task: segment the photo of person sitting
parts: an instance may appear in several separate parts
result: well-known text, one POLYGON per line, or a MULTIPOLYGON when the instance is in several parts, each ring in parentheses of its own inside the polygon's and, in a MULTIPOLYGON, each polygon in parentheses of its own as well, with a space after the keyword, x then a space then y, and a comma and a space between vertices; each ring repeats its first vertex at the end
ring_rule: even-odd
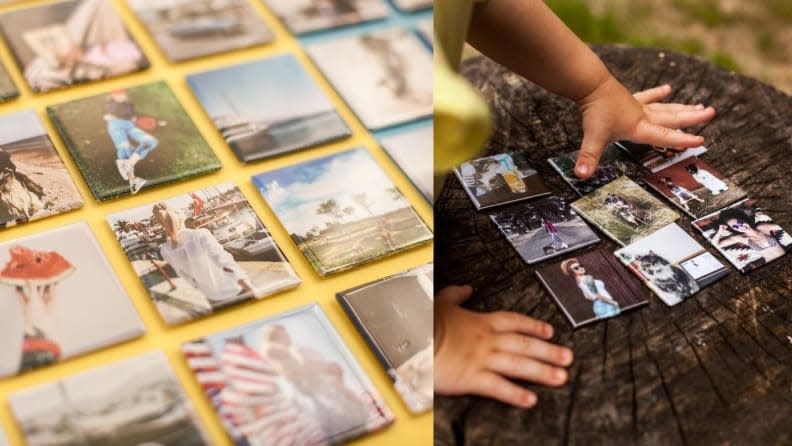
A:
POLYGON ((782 227, 772 222, 757 222, 754 216, 738 208, 730 208, 722 211, 718 217, 719 226, 712 238, 712 243, 719 248, 724 249, 740 244, 749 248, 752 254, 762 258, 765 262, 769 262, 786 254, 785 248, 780 241, 785 233, 782 227))
POLYGON ((160 246, 160 255, 174 269, 178 276, 186 280, 206 297, 213 307, 246 294, 253 294, 253 285, 248 275, 207 229, 188 229, 185 225, 185 219, 179 212, 164 203, 158 203, 153 208, 152 212, 154 219, 166 233, 167 241, 160 246))
POLYGON ((43 187, 28 175, 18 170, 16 165, 11 158, 11 154, 0 146, 0 228, 5 224, 26 221, 44 209, 48 204, 43 187))
POLYGON ((132 194, 138 193, 146 183, 145 179, 135 176, 135 165, 159 145, 158 139, 141 129, 136 122, 135 106, 131 103, 125 90, 116 90, 108 95, 106 103, 106 113, 103 117, 107 123, 107 131, 117 151, 117 165, 119 173, 123 179, 129 182, 130 190, 132 194))
POLYGON ((564 275, 573 277, 584 298, 593 302, 592 310, 596 317, 601 318, 616 316, 621 312, 618 302, 611 296, 602 280, 595 279, 592 275, 586 274, 586 271, 577 258, 571 258, 561 263, 560 267, 564 275))
POLYGON ((685 166, 686 169, 696 181, 706 188, 709 189, 712 195, 717 195, 728 190, 729 188, 725 182, 717 178, 710 172, 704 169, 699 168, 695 163, 691 163, 685 166))

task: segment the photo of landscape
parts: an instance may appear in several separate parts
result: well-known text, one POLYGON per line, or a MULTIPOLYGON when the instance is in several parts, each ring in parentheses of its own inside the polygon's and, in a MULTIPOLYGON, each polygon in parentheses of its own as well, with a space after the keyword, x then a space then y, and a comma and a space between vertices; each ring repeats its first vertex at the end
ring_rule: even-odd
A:
POLYGON ((322 276, 341 271, 427 242, 432 239, 432 232, 364 148, 357 148, 257 175, 253 179, 262 195, 315 269, 322 276))

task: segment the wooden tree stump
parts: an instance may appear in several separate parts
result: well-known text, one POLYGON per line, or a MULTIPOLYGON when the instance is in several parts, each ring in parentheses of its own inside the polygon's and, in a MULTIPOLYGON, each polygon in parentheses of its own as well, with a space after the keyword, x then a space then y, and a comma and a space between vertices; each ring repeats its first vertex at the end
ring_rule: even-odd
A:
MULTIPOLYGON (((732 268, 729 276, 671 309, 654 296, 644 308, 575 331, 534 276, 535 267, 526 265, 484 212, 477 212, 454 176, 448 176, 436 204, 436 288, 452 284, 470 284, 477 290, 468 307, 478 311, 512 310, 549 322, 557 329, 554 341, 572 348, 577 356, 567 386, 556 390, 528 384, 539 396, 538 408, 522 411, 490 400, 473 397, 436 399, 435 425, 436 445, 697 445, 792 445, 792 255, 745 275, 732 268)), ((726 71, 703 60, 667 51, 616 46, 595 46, 597 52, 616 76, 634 92, 668 82, 675 90, 669 101, 715 106, 718 115, 711 123, 692 130, 706 137, 709 152, 701 157, 747 191, 780 226, 792 231, 792 98, 767 85, 726 71)), ((577 197, 545 160, 552 155, 578 149, 583 135, 575 104, 553 95, 484 58, 466 62, 462 73, 481 90, 494 110, 497 128, 484 153, 523 152, 556 194, 571 202, 577 197)), ((716 251, 690 225, 690 218, 684 217, 678 223, 712 253, 716 251)), ((604 241, 581 252, 597 248, 616 250, 619 246, 603 237, 604 241)))

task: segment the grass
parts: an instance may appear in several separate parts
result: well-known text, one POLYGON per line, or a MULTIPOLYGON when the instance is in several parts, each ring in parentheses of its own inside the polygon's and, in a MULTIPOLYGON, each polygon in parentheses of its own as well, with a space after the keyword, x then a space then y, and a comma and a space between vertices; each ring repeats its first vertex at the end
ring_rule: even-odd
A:
MULTIPOLYGON (((653 47, 669 49, 706 58, 712 62, 732 71, 740 72, 740 67, 732 56, 723 52, 708 52, 704 43, 696 39, 671 37, 664 35, 649 34, 647 28, 640 23, 642 15, 647 21, 652 13, 647 11, 637 15, 630 14, 631 20, 629 25, 619 20, 613 11, 607 10, 601 14, 594 14, 585 0, 546 0, 547 5, 584 41, 595 43, 625 43, 640 47, 653 47)), ((673 0, 673 5, 681 9, 694 20, 711 27, 721 26, 730 22, 731 18, 724 14, 716 4, 703 0, 673 0)), ((788 0, 773 0, 778 1, 780 9, 788 4, 788 0)))

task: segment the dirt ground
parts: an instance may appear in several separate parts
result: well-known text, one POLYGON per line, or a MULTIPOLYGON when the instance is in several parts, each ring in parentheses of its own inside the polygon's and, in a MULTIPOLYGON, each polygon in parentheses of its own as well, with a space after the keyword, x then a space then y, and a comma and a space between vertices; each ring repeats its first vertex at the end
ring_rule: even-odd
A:
POLYGON ((735 69, 742 74, 759 79, 792 95, 792 0, 787 0, 587 0, 595 18, 610 14, 631 38, 662 42, 667 42, 685 52, 697 54, 726 66, 736 64, 735 69))

